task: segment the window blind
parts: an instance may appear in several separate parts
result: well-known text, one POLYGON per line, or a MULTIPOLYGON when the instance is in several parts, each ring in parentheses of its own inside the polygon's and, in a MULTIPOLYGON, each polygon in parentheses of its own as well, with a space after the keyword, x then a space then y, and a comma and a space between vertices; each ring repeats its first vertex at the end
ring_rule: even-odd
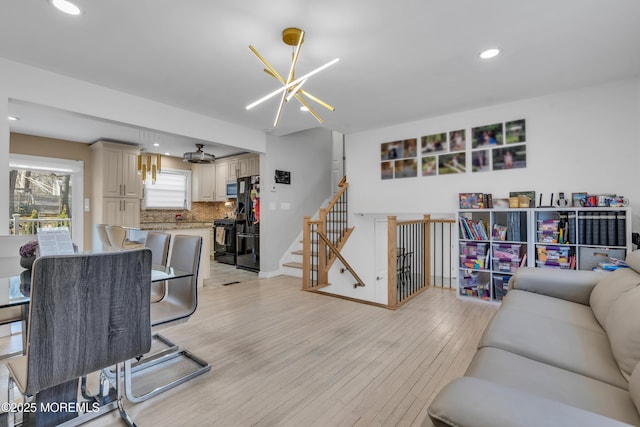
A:
POLYGON ((190 171, 168 170, 163 170, 157 177, 155 184, 151 184, 150 178, 145 182, 144 209, 191 209, 190 190, 190 171))

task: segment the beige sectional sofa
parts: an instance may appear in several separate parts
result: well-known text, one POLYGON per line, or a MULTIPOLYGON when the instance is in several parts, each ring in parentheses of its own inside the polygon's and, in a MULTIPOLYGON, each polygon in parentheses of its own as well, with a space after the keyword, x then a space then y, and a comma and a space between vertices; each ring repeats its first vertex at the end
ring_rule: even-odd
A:
POLYGON ((520 268, 510 281, 510 289, 501 306, 481 337, 477 351, 464 377, 454 380, 439 393, 429 407, 429 415, 435 426, 490 426, 494 427, 531 426, 607 426, 640 425, 640 250, 628 254, 627 261, 630 267, 611 272, 574 271, 531 268, 520 268))

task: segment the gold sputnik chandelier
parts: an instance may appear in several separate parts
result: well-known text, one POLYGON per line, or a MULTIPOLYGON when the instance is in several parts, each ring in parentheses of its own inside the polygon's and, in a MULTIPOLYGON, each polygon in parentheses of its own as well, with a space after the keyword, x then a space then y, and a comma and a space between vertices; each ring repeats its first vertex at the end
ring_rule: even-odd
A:
POLYGON ((286 28, 282 33, 282 38, 284 43, 293 47, 292 62, 287 78, 283 78, 262 56, 251 44, 249 48, 262 63, 266 67, 264 71, 271 76, 278 80, 283 86, 245 107, 248 110, 281 93, 280 103, 277 111, 273 127, 275 128, 278 124, 284 104, 289 101, 294 97, 322 124, 323 120, 318 114, 309 104, 305 98, 307 98, 317 103, 331 111, 335 111, 334 107, 319 99, 302 89, 303 85, 307 82, 308 78, 338 62, 340 58, 336 58, 322 66, 297 78, 295 76, 295 68, 300 52, 301 47, 304 40, 304 31, 297 28, 286 28))

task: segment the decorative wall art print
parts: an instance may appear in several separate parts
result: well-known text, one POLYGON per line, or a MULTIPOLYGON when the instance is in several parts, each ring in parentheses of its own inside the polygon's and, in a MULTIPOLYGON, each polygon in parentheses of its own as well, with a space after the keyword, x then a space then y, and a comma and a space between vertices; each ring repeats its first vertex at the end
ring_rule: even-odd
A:
POLYGON ((422 157, 422 176, 433 176, 437 175, 437 167, 438 163, 437 160, 437 156, 429 156, 427 157, 422 157))
POLYGON ((518 145, 518 146, 498 148, 493 150, 493 170, 500 170, 522 168, 526 168, 526 145, 518 145))
POLYGON ((394 175, 393 161, 387 161, 381 163, 381 179, 385 180, 386 179, 393 179, 394 175))
POLYGON ((451 131, 449 133, 449 141, 450 145, 449 150, 451 152, 466 151, 466 130, 462 129, 461 130, 451 131))
POLYGON ((439 160, 438 171, 439 175, 449 174, 464 173, 466 172, 466 153, 460 152, 462 153, 455 153, 444 155, 439 155, 439 160))
POLYGON ((472 172, 480 172, 491 171, 490 156, 491 150, 486 149, 482 150, 472 151, 472 172))
POLYGON ((421 152, 423 156, 436 153, 446 152, 448 151, 447 140, 447 132, 442 132, 444 133, 440 133, 421 137, 421 152))
POLYGON ((417 163, 415 158, 413 159, 396 160, 394 165, 395 173, 394 177, 397 178, 417 177, 417 163))
POLYGON ((397 178, 412 177, 417 177, 417 161, 418 147, 417 138, 401 140, 383 143, 382 142, 380 151, 381 163, 381 180, 397 178))
POLYGON ((472 172, 478 172, 504 170, 517 169, 526 167, 526 126, 525 119, 519 119, 502 123, 480 126, 472 128, 472 172))
POLYGON ((472 148, 487 148, 503 144, 503 123, 498 123, 496 124, 486 125, 478 127, 472 128, 472 148))
POLYGON ((504 122, 472 127, 470 135, 467 129, 460 129, 426 135, 420 137, 381 143, 380 150, 381 167, 380 174, 382 180, 466 173, 469 168, 473 173, 525 168, 527 163, 526 154, 526 122, 524 118, 504 122))
POLYGON ((511 121, 505 123, 506 135, 506 144, 513 144, 526 142, 526 136, 525 119, 511 121))

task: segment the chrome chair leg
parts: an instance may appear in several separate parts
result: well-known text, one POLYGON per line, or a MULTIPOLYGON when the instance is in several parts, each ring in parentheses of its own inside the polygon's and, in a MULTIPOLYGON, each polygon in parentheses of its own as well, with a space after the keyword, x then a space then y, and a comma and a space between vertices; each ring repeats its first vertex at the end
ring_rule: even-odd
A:
POLYGON ((125 393, 127 400, 136 403, 142 402, 189 380, 205 373, 211 371, 211 365, 207 362, 186 350, 181 349, 166 338, 159 334, 154 334, 154 338, 164 342, 173 351, 165 352, 161 352, 162 356, 156 355, 149 359, 139 361, 135 367, 130 360, 125 361, 124 373, 125 393), (144 394, 140 395, 134 395, 132 385, 132 377, 134 373, 142 371, 145 369, 168 362, 179 357, 188 358, 199 367, 190 372, 168 383, 163 384, 144 394))
MULTIPOLYGON (((118 409, 121 417, 129 427, 136 427, 136 424, 126 411, 123 404, 124 398, 123 400, 122 384, 123 380, 122 363, 118 363, 116 366, 116 392, 118 405, 118 409)), ((128 360, 125 364, 130 363, 128 360)))
POLYGON ((7 425, 9 427, 15 427, 15 411, 13 411, 11 407, 14 401, 14 390, 15 384, 12 377, 11 378, 11 374, 8 379, 8 397, 7 425))

